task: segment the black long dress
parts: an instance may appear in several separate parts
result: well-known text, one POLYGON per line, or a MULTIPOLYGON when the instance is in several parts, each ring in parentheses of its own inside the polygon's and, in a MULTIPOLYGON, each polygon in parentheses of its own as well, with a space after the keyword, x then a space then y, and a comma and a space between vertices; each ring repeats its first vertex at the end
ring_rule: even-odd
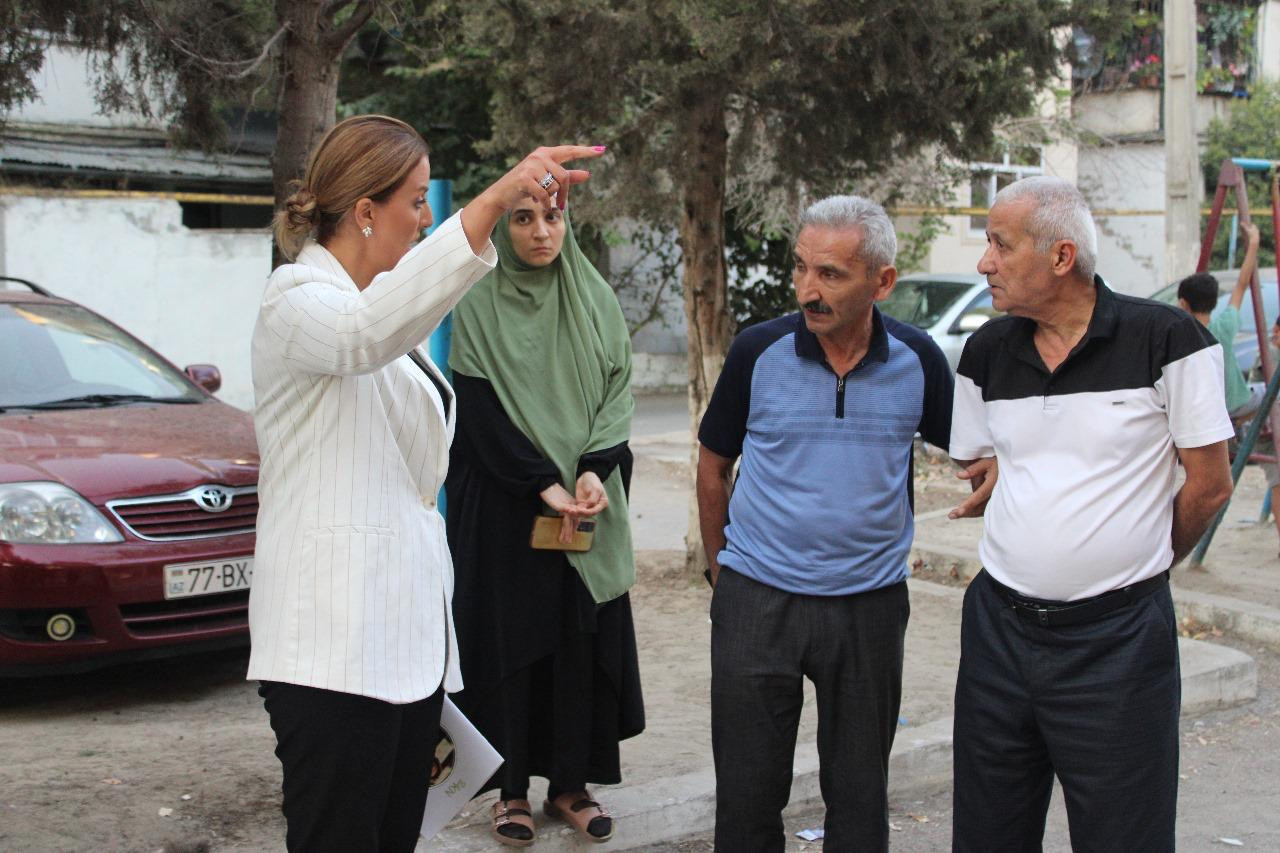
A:
MULTIPOLYGON (((534 518, 543 505, 538 493, 561 478, 554 464, 510 421, 489 381, 454 373, 457 425, 446 484, 448 537, 455 568, 454 610, 464 688, 453 700, 506 760, 482 790, 525 791, 530 776, 546 777, 561 791, 579 790, 588 783, 620 783, 619 742, 643 731, 644 719, 635 636, 628 594, 598 606, 561 551, 531 549, 529 541, 534 518)), ((633 460, 627 443, 581 457, 577 474, 592 469, 603 481, 617 466, 628 491, 633 460)))

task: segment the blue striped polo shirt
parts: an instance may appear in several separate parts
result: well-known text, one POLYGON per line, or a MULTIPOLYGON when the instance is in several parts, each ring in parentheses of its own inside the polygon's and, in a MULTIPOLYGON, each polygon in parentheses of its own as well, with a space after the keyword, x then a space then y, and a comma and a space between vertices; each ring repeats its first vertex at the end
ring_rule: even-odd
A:
POLYGON ((954 380, 943 353, 926 333, 873 310, 873 333, 866 356, 843 377, 833 373, 817 340, 799 312, 751 327, 736 336, 698 432, 701 444, 719 456, 742 459, 730 503, 725 548, 717 555, 720 564, 767 585, 793 593, 828 596, 853 594, 892 585, 907 578, 907 559, 913 536, 912 445, 915 433, 944 450, 948 448, 954 380))

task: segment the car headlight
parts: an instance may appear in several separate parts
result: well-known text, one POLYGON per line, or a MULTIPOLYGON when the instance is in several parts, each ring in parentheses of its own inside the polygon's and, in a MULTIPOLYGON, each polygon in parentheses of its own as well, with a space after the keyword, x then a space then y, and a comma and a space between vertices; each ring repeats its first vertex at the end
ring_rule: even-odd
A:
POLYGON ((0 540, 15 544, 83 544, 121 542, 123 538, 92 504, 72 490, 58 483, 34 482, 0 484, 0 540))

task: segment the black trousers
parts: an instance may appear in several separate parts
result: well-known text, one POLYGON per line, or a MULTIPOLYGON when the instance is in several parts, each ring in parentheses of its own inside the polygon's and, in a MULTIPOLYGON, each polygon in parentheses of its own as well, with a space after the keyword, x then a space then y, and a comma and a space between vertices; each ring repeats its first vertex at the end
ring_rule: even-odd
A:
POLYGON ((443 690, 417 702, 399 705, 356 695, 265 680, 259 686, 277 741, 276 753, 283 767, 283 810, 287 824, 286 844, 290 853, 411 853, 418 839, 428 791, 432 758, 438 739, 443 690))
POLYGON ((834 597, 798 595, 775 589, 727 569, 720 570, 711 606, 712 731, 716 781, 715 849, 724 853, 781 852, 786 844, 781 813, 789 798, 798 725, 803 702, 802 679, 808 677, 816 687, 821 790, 826 808, 824 850, 835 853, 888 850, 887 770, 900 704, 904 636, 910 609, 905 582, 862 594, 834 597))
POLYGON ((953 851, 990 853, 1040 851, 1054 773, 1062 783, 1073 850, 1155 853, 1173 850, 1179 746, 1180 678, 1175 614, 1167 585, 1129 605, 1086 624, 1049 628, 1020 618, 1000 596, 985 571, 973 579, 964 597, 960 665, 955 699, 953 851))

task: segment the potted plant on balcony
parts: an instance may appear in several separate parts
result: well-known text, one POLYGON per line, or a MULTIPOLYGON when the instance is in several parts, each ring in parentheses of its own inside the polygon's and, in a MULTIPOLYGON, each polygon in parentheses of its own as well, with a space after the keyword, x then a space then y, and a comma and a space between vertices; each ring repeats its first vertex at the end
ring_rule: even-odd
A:
POLYGON ((1199 70, 1197 74, 1198 88, 1200 92, 1248 97, 1249 67, 1253 55, 1258 22, 1257 3, 1206 2, 1197 5, 1198 53, 1199 70))
POLYGON ((1238 97, 1247 96, 1248 76, 1248 64, 1239 65, 1229 62, 1222 65, 1212 65, 1200 68, 1197 74, 1197 86, 1199 91, 1206 94, 1215 94, 1234 95, 1238 97))
POLYGON ((1216 65, 1210 65, 1199 69, 1197 76, 1197 89, 1204 94, 1223 94, 1230 93, 1234 87, 1234 76, 1227 68, 1216 65))
POLYGON ((1145 88, 1159 88, 1162 70, 1162 61, 1160 56, 1154 53, 1150 53, 1144 57, 1139 57, 1134 59, 1129 69, 1130 78, 1137 86, 1145 88))

